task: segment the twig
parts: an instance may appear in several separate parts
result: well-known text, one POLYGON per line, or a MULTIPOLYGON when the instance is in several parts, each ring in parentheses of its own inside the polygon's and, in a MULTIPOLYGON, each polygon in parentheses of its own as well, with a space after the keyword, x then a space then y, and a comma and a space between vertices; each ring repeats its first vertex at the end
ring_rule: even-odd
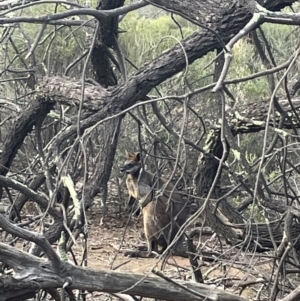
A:
POLYGON ((201 299, 213 301, 218 301, 218 298, 216 297, 206 296, 208 295, 203 294, 191 289, 186 287, 183 285, 176 282, 170 278, 164 275, 163 272, 162 272, 156 268, 154 268, 153 270, 152 268, 152 273, 153 273, 158 276, 167 281, 187 291, 192 294, 197 296, 201 298, 201 299))

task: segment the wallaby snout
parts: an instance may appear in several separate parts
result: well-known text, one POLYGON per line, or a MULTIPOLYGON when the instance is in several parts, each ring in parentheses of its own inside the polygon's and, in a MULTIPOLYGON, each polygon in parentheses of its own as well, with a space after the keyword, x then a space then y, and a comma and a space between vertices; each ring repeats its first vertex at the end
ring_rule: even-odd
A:
POLYGON ((130 170, 129 170, 124 166, 120 168, 120 171, 123 173, 130 174, 131 173, 130 170))

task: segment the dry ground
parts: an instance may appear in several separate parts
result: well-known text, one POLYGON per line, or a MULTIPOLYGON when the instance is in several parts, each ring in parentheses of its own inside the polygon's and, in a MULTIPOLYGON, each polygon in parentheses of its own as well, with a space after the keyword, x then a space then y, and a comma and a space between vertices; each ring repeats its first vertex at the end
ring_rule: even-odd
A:
MULTIPOLYGON (((100 226, 101 214, 100 210, 93 208, 87 214, 89 224, 88 255, 88 266, 94 269, 112 269, 125 272, 136 273, 144 275, 151 274, 151 270, 155 267, 162 268, 162 260, 155 258, 131 258, 125 257, 123 253, 124 249, 133 249, 138 245, 146 245, 142 229, 142 217, 131 219, 127 226, 128 214, 116 212, 119 210, 109 210, 102 226, 100 226)), ((201 271, 205 278, 205 283, 215 285, 222 289, 227 290, 248 298, 254 298, 256 293, 252 288, 247 288, 243 291, 239 288, 232 286, 256 279, 260 273, 265 273, 269 274, 271 261, 266 258, 253 256, 253 254, 246 255, 230 249, 230 247, 222 244, 223 252, 226 252, 230 259, 224 261, 217 261, 213 263, 204 262, 201 271)), ((173 279, 178 279, 192 281, 191 274, 190 264, 188 259, 175 256, 169 257, 163 269, 165 275, 173 279)), ((211 240, 209 236, 203 236, 201 239, 201 245, 205 244, 205 249, 208 251, 221 250, 218 238, 211 240)), ((116 300, 105 294, 93 294, 92 300, 116 300)), ((78 259, 80 257, 80 250, 77 250, 78 259)))
MULTIPOLYGON (((88 227, 88 248, 87 257, 88 267, 97 270, 107 270, 111 269, 144 275, 151 274, 151 270, 155 267, 162 268, 162 260, 155 258, 130 258, 123 255, 124 249, 128 250, 132 250, 139 245, 146 245, 142 228, 142 217, 136 218, 131 218, 128 223, 128 214, 125 213, 116 206, 112 204, 108 208, 103 225, 100 225, 101 215, 101 211, 97 205, 91 208, 87 211, 88 227)), ((254 281, 259 278, 265 277, 265 279, 270 276, 272 260, 264 255, 254 254, 246 254, 225 244, 216 237, 212 239, 210 235, 205 235, 201 237, 199 246, 206 251, 216 251, 220 253, 226 254, 227 258, 221 261, 219 259, 214 262, 203 262, 201 269, 204 278, 205 284, 210 284, 250 299, 255 300, 256 292, 260 285, 252 286, 243 290, 240 286, 249 281, 254 281)), ((174 280, 178 279, 192 281, 189 259, 176 256, 168 258, 163 268, 164 274, 174 280)), ((87 294, 87 300, 122 300, 106 294, 101 293, 87 294)), ((77 262, 81 262, 83 251, 80 247, 80 242, 78 247, 73 247, 77 262)), ((198 239, 193 242, 197 245, 199 241, 198 239)), ((20 240, 17 246, 22 247, 20 240)), ((261 295, 260 300, 266 300, 261 295)), ((26 213, 22 218, 26 219, 26 213)))

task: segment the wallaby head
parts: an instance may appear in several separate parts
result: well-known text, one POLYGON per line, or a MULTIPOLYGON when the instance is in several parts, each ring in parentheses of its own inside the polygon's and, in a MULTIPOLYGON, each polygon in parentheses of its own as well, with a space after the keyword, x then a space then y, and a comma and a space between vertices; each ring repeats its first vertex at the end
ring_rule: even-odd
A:
POLYGON ((123 167, 121 167, 120 171, 125 173, 134 175, 140 171, 141 167, 140 153, 132 153, 126 152, 127 156, 127 159, 124 164, 123 167))

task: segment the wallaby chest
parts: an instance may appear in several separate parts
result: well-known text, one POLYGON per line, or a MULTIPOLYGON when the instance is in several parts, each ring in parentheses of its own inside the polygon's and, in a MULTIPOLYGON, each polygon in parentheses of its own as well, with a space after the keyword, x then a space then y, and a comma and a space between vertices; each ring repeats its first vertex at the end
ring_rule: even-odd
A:
POLYGON ((135 177, 131 175, 128 175, 126 182, 128 191, 130 195, 139 201, 141 207, 143 207, 147 204, 152 201, 153 196, 153 192, 151 180, 147 179, 149 178, 144 176, 146 175, 142 175, 139 179, 139 180, 135 177))
POLYGON ((130 175, 129 175, 126 180, 126 183, 129 194, 136 199, 140 198, 139 197, 138 188, 138 184, 136 179, 130 175))

